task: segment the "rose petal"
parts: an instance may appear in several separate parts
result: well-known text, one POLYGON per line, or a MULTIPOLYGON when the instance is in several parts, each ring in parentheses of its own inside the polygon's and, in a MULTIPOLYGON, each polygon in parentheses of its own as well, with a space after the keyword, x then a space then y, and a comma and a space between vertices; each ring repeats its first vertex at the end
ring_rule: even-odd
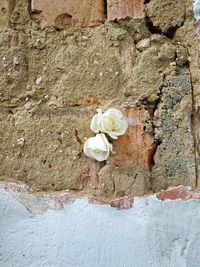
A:
POLYGON ((112 144, 110 144, 106 136, 104 135, 106 134, 100 134, 102 138, 106 144, 109 151, 112 151, 112 144))
POLYGON ((90 128, 94 133, 98 133, 99 132, 99 128, 98 123, 100 119, 101 115, 102 114, 97 114, 93 116, 90 126, 90 128))
POLYGON ((104 136, 106 135, 102 134, 97 134, 94 138, 93 143, 93 147, 95 147, 95 149, 98 149, 102 151, 106 151, 108 150, 107 147, 107 143, 105 141, 106 136, 104 139, 104 136))
POLYGON ((123 116, 122 112, 117 109, 111 108, 113 109, 109 109, 103 114, 112 114, 120 118, 123 118, 123 116))
POLYGON ((128 127, 128 120, 124 118, 120 121, 120 125, 119 129, 114 132, 114 134, 118 136, 123 135, 126 131, 128 127))
POLYGON ((94 137, 88 138, 85 142, 84 147, 83 149, 85 154, 90 157, 99 161, 103 161, 107 159, 109 156, 109 152, 112 151, 112 144, 109 143, 105 135, 106 134, 100 133, 102 134, 98 134, 94 137))
POLYGON ((115 132, 112 132, 110 131, 106 133, 113 139, 118 139, 117 135, 115 135, 115 132))
POLYGON ((102 152, 100 153, 95 150, 91 150, 91 156, 92 158, 97 160, 98 161, 102 161, 107 160, 109 156, 109 152, 107 151, 102 152))

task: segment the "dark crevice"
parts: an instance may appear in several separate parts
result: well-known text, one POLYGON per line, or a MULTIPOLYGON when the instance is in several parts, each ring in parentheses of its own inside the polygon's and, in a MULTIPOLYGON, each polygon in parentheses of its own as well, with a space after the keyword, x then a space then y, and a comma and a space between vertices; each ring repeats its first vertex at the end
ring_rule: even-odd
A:
POLYGON ((153 116, 154 118, 154 114, 157 109, 159 104, 161 101, 162 94, 162 90, 163 86, 162 85, 159 89, 159 93, 156 95, 158 96, 156 100, 154 101, 150 101, 146 98, 141 101, 141 103, 144 107, 144 109, 148 111, 152 118, 153 116))
POLYGON ((147 163, 148 163, 149 171, 152 172, 152 169, 155 164, 154 157, 156 153, 157 149, 157 148, 162 142, 159 140, 155 140, 153 144, 152 143, 151 151, 148 156, 147 163))
POLYGON ((105 18, 106 20, 108 16, 107 15, 107 4, 108 6, 107 0, 104 0, 104 12, 105 18))
POLYGON ((79 136, 79 134, 77 130, 75 128, 75 135, 77 142, 81 145, 83 145, 83 143, 79 136))
MULTIPOLYGON (((152 173, 153 168, 155 165, 155 156, 159 146, 162 144, 162 140, 160 139, 155 139, 153 144, 152 145, 152 152, 149 154, 148 163, 150 173, 149 180, 150 185, 149 190, 153 193, 155 193, 154 184, 154 177, 152 173)), ((163 89, 164 85, 165 75, 163 75, 163 82, 159 89, 158 97, 156 101, 152 102, 147 102, 149 106, 150 105, 151 105, 153 109, 152 123, 153 131, 153 135, 155 136, 156 127, 154 123, 154 114, 156 110, 157 110, 159 105, 162 101, 163 89)))
POLYGON ((191 125, 192 132, 194 143, 194 148, 195 154, 194 152, 195 158, 195 165, 196 179, 195 184, 196 188, 198 187, 199 189, 198 172, 198 161, 197 157, 198 153, 198 143, 199 145, 198 137, 199 133, 196 133, 196 127, 200 126, 199 125, 200 118, 199 113, 199 111, 193 111, 192 115, 191 116, 191 123, 192 127, 191 125))
MULTIPOLYGON (((192 96, 192 106, 191 123, 191 127, 194 145, 193 150, 194 148, 195 162, 196 180, 196 188, 199 188, 198 170, 198 159, 197 159, 199 151, 198 152, 198 148, 199 140, 198 142, 199 136, 199 132, 196 130, 199 129, 199 125, 200 118, 199 114, 200 114, 199 108, 197 109, 195 109, 195 106, 194 87, 193 87, 191 70, 189 67, 190 75, 191 86, 192 96)), ((188 64, 189 66, 189 61, 188 64)))
POLYGON ((146 16, 145 21, 146 26, 149 30, 151 34, 161 34, 169 38, 169 39, 173 39, 175 34, 177 30, 178 29, 184 25, 184 23, 185 19, 183 22, 179 27, 178 25, 176 26, 170 27, 167 31, 163 32, 162 31, 160 28, 160 27, 154 25, 150 18, 151 17, 146 16))
POLYGON ((148 4, 150 1, 151 0, 144 0, 144 4, 148 4))
POLYGON ((160 28, 156 26, 154 26, 152 21, 151 20, 148 16, 146 16, 145 21, 146 26, 152 34, 158 33, 159 34, 163 34, 160 28))
MULTIPOLYGON (((156 126, 154 124, 154 116, 155 112, 158 108, 158 107, 162 100, 163 91, 165 75, 163 73, 163 82, 159 89, 159 91, 157 95, 157 99, 154 101, 150 101, 146 98, 141 101, 141 105, 145 108, 144 109, 148 111, 150 115, 152 123, 152 133, 154 137, 155 135, 156 126)), ((155 160, 154 160, 158 147, 162 144, 162 140, 158 139, 155 139, 153 144, 152 145, 151 150, 150 152, 147 160, 150 173, 152 172, 153 167, 155 164, 155 160)), ((152 177, 149 179, 153 179, 152 177)))
POLYGON ((114 181, 114 178, 112 182, 113 186, 113 190, 115 196, 116 193, 115 180, 114 181))
POLYGON ((173 38, 176 32, 179 27, 180 26, 174 26, 176 27, 171 27, 164 33, 163 34, 170 39, 174 39, 173 38))
POLYGON ((127 192, 130 188, 131 190, 131 188, 134 184, 136 180, 138 175, 140 174, 136 173, 136 175, 135 175, 133 180, 129 186, 123 191, 127 192))
POLYGON ((8 112, 9 114, 13 114, 15 113, 11 110, 9 110, 8 112))

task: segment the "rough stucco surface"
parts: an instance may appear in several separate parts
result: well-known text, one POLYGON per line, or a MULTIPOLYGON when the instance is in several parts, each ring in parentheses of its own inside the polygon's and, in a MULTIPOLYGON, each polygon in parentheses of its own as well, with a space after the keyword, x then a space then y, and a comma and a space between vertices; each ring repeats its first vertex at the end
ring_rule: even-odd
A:
POLYGON ((7 267, 36 267, 40 266, 49 267, 130 267, 200 267, 199 251, 200 197, 200 161, 199 157, 200 147, 199 55, 200 49, 200 0, 194 1, 194 20, 191 0, 174 1, 170 0, 132 1, 108 0, 107 12, 101 0, 94 1, 95 6, 81 2, 77 9, 73 1, 54 1, 53 11, 49 0, 43 1, 10 0, 0 2, 0 178, 1 182, 0 191, 0 265, 7 267), (84 156, 82 149, 85 138, 92 135, 88 125, 97 107, 107 108, 115 107, 121 110, 128 119, 129 125, 127 132, 113 144, 115 152, 106 162, 99 163, 84 156), (186 185, 191 187, 180 186, 164 190, 170 186, 186 185), (82 14, 77 21, 78 11, 82 14), (106 11, 109 18, 105 22, 106 11), (159 192, 153 196, 151 192, 159 192))
MULTIPOLYGON (((109 2, 107 13, 111 16, 115 13, 117 20, 113 21, 101 19, 96 17, 97 6, 88 5, 87 19, 83 19, 85 24, 69 22, 64 16, 62 25, 56 23, 56 18, 64 14, 75 18, 84 6, 80 5, 77 11, 72 1, 56 2, 51 14, 48 0, 42 3, 34 0, 30 6, 25 0, 2 2, 5 13, 4 18, 0 23, 1 78, 0 85, 0 180, 24 182, 35 192, 69 190, 80 193, 109 198, 127 196, 140 195, 178 185, 190 185, 195 188, 196 182, 195 150, 192 129, 193 96, 195 92, 197 75, 197 43, 192 8, 192 1, 156 1, 146 3, 133 1, 129 7, 124 1, 109 2), (92 134, 89 128, 90 121, 97 107, 107 108, 114 107, 122 110, 129 121, 129 128, 125 135, 112 144, 117 153, 101 164, 85 157, 82 151, 84 140, 92 134), (92 15, 99 20, 95 27, 89 27, 92 15)), ((102 1, 94 1, 102 8, 102 1)))
POLYGON ((55 1, 55 7, 52 12, 48 0, 41 2, 33 0, 30 6, 26 0, 10 0, 0 2, 0 178, 1 182, 0 191, 0 265, 7 267, 13 266, 18 267, 79 267, 200 267, 199 251, 200 247, 199 225, 200 221, 200 193, 188 187, 181 186, 164 190, 170 186, 186 185, 199 190, 200 164, 199 156, 200 146, 199 86, 200 0, 194 1, 194 21, 191 0, 174 1, 170 0, 133 1, 109 0, 107 8, 108 21, 104 21, 106 13, 101 1, 94 1, 101 13, 91 5, 87 5, 87 13, 84 0, 77 10, 72 1, 55 1), (82 150, 84 139, 92 135, 89 129, 89 123, 97 107, 107 108, 114 107, 119 108, 128 119, 129 125, 127 132, 113 144, 116 153, 105 162, 99 163, 84 156, 82 150), (75 20, 82 7, 83 9, 81 20, 75 20), (150 196, 134 197, 146 194, 150 196))
POLYGON ((12 266, 19 267, 23 267, 27 266, 34 267, 40 266, 49 267, 59 267, 63 266, 74 267, 119 267, 123 266, 130 267, 170 267, 200 267, 199 251, 200 243, 199 238, 200 208, 200 204, 199 200, 192 200, 188 201, 178 200, 168 200, 162 201, 153 196, 139 198, 135 198, 133 208, 126 210, 118 210, 106 205, 93 204, 89 203, 87 199, 78 199, 74 202, 70 204, 65 204, 63 209, 59 211, 49 211, 40 215, 34 215, 28 212, 20 203, 1 187, 0 193, 1 197, 0 208, 0 223, 1 231, 0 236, 1 240, 0 249, 0 262, 1 266, 8 267, 12 266))

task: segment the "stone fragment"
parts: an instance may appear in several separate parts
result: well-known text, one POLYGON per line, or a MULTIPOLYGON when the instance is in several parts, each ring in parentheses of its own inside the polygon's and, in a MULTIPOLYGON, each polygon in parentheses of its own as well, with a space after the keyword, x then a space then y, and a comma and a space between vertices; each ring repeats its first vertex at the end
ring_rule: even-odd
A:
POLYGON ((146 6, 147 15, 150 21, 153 25, 155 27, 157 27, 157 31, 161 31, 169 35, 173 32, 173 28, 174 30, 182 25, 185 19, 186 6, 186 2, 185 0, 181 1, 168 0, 162 1, 164 0, 151 0, 146 6), (171 30, 171 32, 167 31, 171 30))
POLYGON ((142 0, 109 0, 107 1, 108 5, 107 7, 108 13, 108 19, 111 21, 117 19, 124 19, 129 17, 130 18, 139 19, 144 18, 145 14, 144 13, 144 1, 142 0))
POLYGON ((174 62, 176 55, 176 47, 167 40, 168 39, 158 35, 152 35, 151 42, 151 47, 145 50, 139 55, 137 60, 137 64, 134 65, 133 70, 133 74, 131 80, 126 88, 126 93, 131 95, 133 98, 143 100, 148 100, 149 102, 153 102, 157 100, 160 92, 160 88, 162 88, 164 73, 169 68, 170 62, 174 62))
POLYGON ((129 209, 133 207, 134 202, 134 198, 132 197, 123 197, 119 199, 117 199, 111 202, 111 207, 114 207, 118 209, 118 210, 125 209, 129 209))
POLYGON ((188 62, 189 56, 188 52, 186 48, 180 45, 178 45, 177 48, 176 52, 177 56, 176 61, 177 65, 182 66, 188 62))
POLYGON ((145 38, 147 39, 144 39, 138 42, 136 46, 137 49, 141 52, 149 47, 150 47, 150 38, 145 38))
POLYGON ((50 0, 32 0, 31 7, 32 14, 32 18, 40 24, 41 28, 51 27, 60 28, 65 28, 69 26, 94 26, 98 25, 102 23, 105 17, 104 12, 104 0, 75 0, 77 1, 71 0, 52 1, 50 0))

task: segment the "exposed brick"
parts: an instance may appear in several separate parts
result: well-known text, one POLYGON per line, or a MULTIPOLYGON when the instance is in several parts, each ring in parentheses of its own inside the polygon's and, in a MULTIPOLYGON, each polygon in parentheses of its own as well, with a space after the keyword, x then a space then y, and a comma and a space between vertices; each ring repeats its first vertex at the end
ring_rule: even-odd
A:
POLYGON ((156 195, 158 199, 163 201, 168 199, 173 200, 179 200, 177 199, 185 200, 196 199, 200 199, 200 194, 199 192, 195 192, 189 187, 180 186, 178 187, 170 188, 167 190, 157 194, 158 195, 156 195))
POLYGON ((108 12, 108 18, 109 20, 122 19, 129 17, 131 18, 138 19, 144 18, 144 1, 142 0, 108 0, 108 8, 107 6, 108 12))
POLYGON ((42 28, 49 27, 64 28, 68 26, 92 26, 99 25, 104 19, 104 0, 64 0, 56 1, 46 0, 40 1, 42 0, 32 0, 31 6, 32 14, 32 18, 36 20, 40 24, 42 28))
POLYGON ((111 207, 113 207, 119 209, 119 210, 124 209, 129 209, 133 207, 134 202, 134 198, 132 197, 123 197, 118 199, 117 199, 111 202, 111 207))
POLYGON ((151 168, 154 153, 156 149, 156 145, 154 141, 153 135, 146 133, 145 134, 144 125, 142 122, 142 118, 145 110, 140 108, 132 108, 124 111, 125 116, 129 119, 129 126, 125 134, 117 139, 114 145, 114 150, 116 153, 115 159, 119 161, 120 165, 124 166, 129 165, 129 166, 134 165, 139 165, 145 167, 151 168))
POLYGON ((93 97, 90 96, 85 99, 81 99, 78 101, 78 105, 83 106, 97 106, 99 104, 98 101, 93 98, 93 97))

